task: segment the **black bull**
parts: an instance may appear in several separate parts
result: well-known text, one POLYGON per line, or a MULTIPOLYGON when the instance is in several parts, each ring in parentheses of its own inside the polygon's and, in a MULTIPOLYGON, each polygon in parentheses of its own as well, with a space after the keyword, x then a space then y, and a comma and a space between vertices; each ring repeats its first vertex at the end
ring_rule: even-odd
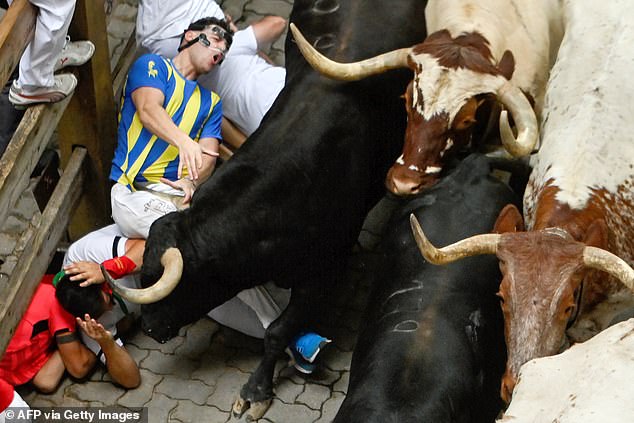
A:
MULTIPOLYGON (((232 158, 198 189, 188 210, 164 216, 152 225, 147 243, 142 272, 142 285, 149 286, 162 275, 161 255, 169 247, 177 247, 183 256, 184 266, 181 282, 168 297, 156 303, 142 306, 142 324, 145 331, 159 341, 165 341, 176 335, 179 328, 198 319, 242 290, 272 280, 280 285, 293 288, 289 308, 266 330, 264 359, 242 391, 242 398, 251 402, 269 399, 272 395, 272 379, 276 358, 305 321, 316 299, 333 284, 344 268, 347 257, 356 240, 366 213, 382 194, 385 173, 400 151, 406 120, 401 96, 411 75, 408 71, 390 73, 354 83, 336 82, 320 76, 306 63, 289 35, 286 41, 286 85, 259 128, 232 158)), ((355 60, 416 43, 425 38, 424 1, 347 0, 339 2, 295 0, 290 20, 299 26, 311 42, 317 39, 327 55, 344 60, 355 60)))
POLYGON ((501 277, 496 260, 485 256, 474 257, 445 266, 431 265, 422 258, 413 237, 409 219, 411 213, 415 214, 431 240, 437 245, 447 245, 470 235, 489 231, 502 207, 511 202, 517 203, 517 198, 505 184, 489 176, 489 165, 485 157, 473 155, 464 160, 456 170, 431 189, 399 206, 387 226, 380 248, 381 256, 369 273, 373 274, 373 290, 353 356, 347 395, 334 422, 339 423, 492 422, 500 408, 499 385, 505 362, 503 318, 496 294, 501 277))

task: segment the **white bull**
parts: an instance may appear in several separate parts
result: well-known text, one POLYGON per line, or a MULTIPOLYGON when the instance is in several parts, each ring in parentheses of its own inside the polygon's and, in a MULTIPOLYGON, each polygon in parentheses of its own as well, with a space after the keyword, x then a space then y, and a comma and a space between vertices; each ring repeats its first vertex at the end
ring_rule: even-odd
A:
POLYGON ((532 360, 522 366, 512 402, 499 423, 524 423, 547 422, 567 423, 630 422, 634 417, 634 401, 632 401, 631 389, 634 373, 634 318, 607 329, 585 343, 577 344, 560 355, 532 360))

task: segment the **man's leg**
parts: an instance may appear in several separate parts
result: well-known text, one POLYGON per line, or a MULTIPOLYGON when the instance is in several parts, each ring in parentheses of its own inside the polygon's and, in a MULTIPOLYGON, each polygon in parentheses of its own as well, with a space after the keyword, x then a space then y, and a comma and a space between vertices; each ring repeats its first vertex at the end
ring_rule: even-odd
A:
POLYGON ((33 5, 39 8, 33 41, 28 45, 21 58, 19 70, 18 87, 29 89, 40 87, 50 87, 54 85, 54 68, 57 57, 63 49, 66 35, 74 12, 76 0, 29 0, 33 5))
POLYGON ((65 371, 65 366, 60 353, 57 349, 35 376, 32 381, 33 385, 40 391, 44 393, 51 393, 55 391, 58 386, 65 371))
POLYGON ((131 191, 122 184, 117 183, 112 187, 111 194, 111 199, 112 215, 113 219, 121 231, 126 237, 133 238, 142 238, 147 239, 152 222, 166 214, 177 210, 176 206, 171 202, 155 195, 147 191, 131 191))

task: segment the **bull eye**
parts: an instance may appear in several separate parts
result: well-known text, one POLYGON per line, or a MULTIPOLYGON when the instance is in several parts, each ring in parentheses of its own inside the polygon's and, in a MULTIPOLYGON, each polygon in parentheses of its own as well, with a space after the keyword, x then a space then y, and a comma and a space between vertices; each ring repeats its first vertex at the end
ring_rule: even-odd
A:
POLYGON ((496 295, 499 298, 500 304, 504 304, 505 302, 505 300, 503 294, 501 292, 497 292, 496 295))

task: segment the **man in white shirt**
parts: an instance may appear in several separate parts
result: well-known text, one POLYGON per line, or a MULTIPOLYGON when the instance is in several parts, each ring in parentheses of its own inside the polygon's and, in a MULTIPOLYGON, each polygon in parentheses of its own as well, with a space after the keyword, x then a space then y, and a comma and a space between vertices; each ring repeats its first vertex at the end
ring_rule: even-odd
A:
MULTIPOLYGON (((198 80, 204 87, 218 93, 223 100, 223 114, 241 131, 248 137, 254 132, 284 85, 286 73, 285 68, 274 65, 262 57, 258 52, 268 49, 273 42, 279 38, 286 28, 286 20, 278 16, 267 16, 244 29, 236 32, 232 44, 222 64, 198 80)), ((157 54, 170 58, 176 55, 182 33, 190 23, 202 17, 210 16, 222 19, 225 15, 217 4, 210 0, 140 0, 137 17, 137 45, 157 54)))

